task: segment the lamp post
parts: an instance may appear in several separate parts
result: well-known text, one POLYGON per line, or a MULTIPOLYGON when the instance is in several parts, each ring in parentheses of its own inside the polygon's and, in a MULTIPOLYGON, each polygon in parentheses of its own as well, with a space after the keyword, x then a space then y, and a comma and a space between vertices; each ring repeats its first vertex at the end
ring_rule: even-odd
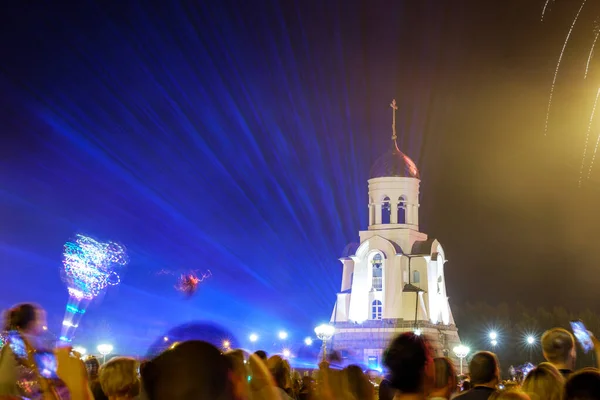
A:
POLYGON ((453 351, 460 361, 460 375, 463 375, 463 359, 467 356, 470 351, 470 349, 462 344, 453 348, 453 351))
POLYGON ((98 353, 99 352, 103 357, 103 364, 105 363, 106 355, 108 355, 113 352, 114 347, 110 344, 101 344, 97 346, 98 353))
POLYGON ((326 347, 327 343, 333 336, 335 332, 335 328, 331 325, 327 324, 323 324, 316 327, 314 331, 318 339, 322 340, 323 360, 325 360, 326 356, 326 347))
POLYGON ((532 362, 532 350, 535 345, 535 341, 536 341, 535 337, 533 335, 529 335, 526 337, 526 341, 529 352, 529 362, 532 362))

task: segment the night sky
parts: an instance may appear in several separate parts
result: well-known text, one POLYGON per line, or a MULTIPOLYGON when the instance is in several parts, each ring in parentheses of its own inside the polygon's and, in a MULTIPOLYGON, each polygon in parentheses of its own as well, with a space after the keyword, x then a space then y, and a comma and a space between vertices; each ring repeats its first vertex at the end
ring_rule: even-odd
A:
POLYGON ((300 340, 330 316, 341 275, 340 253, 367 226, 367 182, 370 165, 391 146, 391 99, 398 99, 399 147, 420 166, 421 179, 421 230, 440 240, 446 251, 448 290, 453 305, 480 300, 491 303, 521 301, 532 306, 565 305, 575 310, 597 305, 597 247, 600 195, 600 159, 587 180, 588 166, 599 132, 600 120, 592 123, 582 186, 578 187, 587 128, 600 77, 600 56, 591 59, 589 76, 583 79, 600 2, 588 0, 573 31, 559 70, 546 135, 544 130, 550 87, 564 39, 581 2, 573 0, 551 0, 543 22, 539 22, 544 0, 470 1, 178 1, 31 2, 8 0, 0 8, 0 307, 23 301, 40 302, 49 312, 51 330, 58 330, 67 298, 60 274, 63 244, 78 232, 126 244, 131 259, 121 284, 91 307, 80 325, 78 340, 86 344, 109 339, 126 352, 143 352, 150 342, 173 325, 193 320, 210 320, 227 326, 242 339, 254 330, 266 338, 285 328, 300 340), (175 276, 157 274, 164 269, 177 273, 193 269, 213 272, 192 299, 186 300, 174 288, 175 276))

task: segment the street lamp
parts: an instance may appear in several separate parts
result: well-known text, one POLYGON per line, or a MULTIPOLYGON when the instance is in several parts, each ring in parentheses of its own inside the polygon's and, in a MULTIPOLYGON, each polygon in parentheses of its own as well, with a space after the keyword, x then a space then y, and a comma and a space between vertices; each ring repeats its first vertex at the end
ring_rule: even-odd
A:
POLYGON ((323 324, 318 326, 314 330, 316 335, 318 339, 322 340, 323 360, 325 360, 326 356, 326 347, 327 343, 333 336, 335 332, 335 328, 331 325, 327 324, 323 324))
POLYGON ((258 341, 258 335, 254 333, 250 334, 249 338, 250 342, 254 343, 258 341))
POLYGON ((114 348, 113 345, 109 344, 101 344, 97 346, 98 353, 99 352, 103 357, 103 363, 105 363, 106 355, 108 355, 112 352, 114 348))
POLYGON ((532 359, 532 350, 535 345, 536 339, 533 335, 527 335, 526 337, 526 341, 529 352, 529 360, 531 363, 532 359))
POLYGON ((288 333, 284 331, 280 331, 278 334, 279 339, 284 340, 286 340, 288 337, 288 333))
POLYGON ((226 350, 230 350, 230 348, 231 344, 229 340, 224 340, 222 344, 223 349, 226 350))
POLYGON ((495 348, 496 347, 498 343, 497 340, 491 340, 490 342, 491 346, 495 348))
POLYGON ((489 334, 489 339, 492 340, 496 340, 498 336, 496 332, 495 331, 491 331, 489 334))
POLYGON ((284 349, 282 353, 285 358, 289 358, 291 354, 290 350, 288 349, 284 349))
POLYGON ((461 344, 461 345, 457 346, 453 348, 453 351, 460 361, 460 375, 463 375, 463 359, 467 356, 470 351, 468 347, 461 344))
POLYGON ((306 346, 311 346, 313 342, 312 338, 308 337, 306 338, 305 338, 304 342, 306 346))

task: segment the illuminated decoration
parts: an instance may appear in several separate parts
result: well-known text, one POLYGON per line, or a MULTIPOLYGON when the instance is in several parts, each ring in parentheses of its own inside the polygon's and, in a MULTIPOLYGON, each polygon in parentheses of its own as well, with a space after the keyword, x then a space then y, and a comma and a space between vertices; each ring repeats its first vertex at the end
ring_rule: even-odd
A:
POLYGON ((305 345, 310 346, 311 346, 313 342, 312 338, 308 337, 304 340, 305 345))
POLYGON ((288 333, 284 331, 280 331, 278 334, 279 339, 284 340, 286 340, 288 337, 288 333))
POLYGON ((127 258, 125 248, 113 242, 102 243, 82 235, 77 235, 76 240, 65 244, 64 259, 63 258, 64 271, 63 278, 69 291, 70 296, 80 299, 91 300, 107 287, 120 284, 120 278, 115 269, 127 265, 127 258))
POLYGON ((259 337, 257 336, 259 335, 252 333, 254 334, 250 334, 249 338, 250 342, 257 342, 259 337))
POLYGON ((231 344, 229 340, 224 340, 222 344, 223 349, 228 350, 231 348, 231 344))
POLYGON ((282 352, 283 357, 288 358, 291 356, 291 351, 288 349, 284 349, 282 352))
POLYGON ((62 278, 67 287, 69 298, 64 319, 60 340, 64 342, 70 342, 81 317, 85 312, 88 304, 109 286, 117 286, 120 282, 119 269, 123 268, 128 262, 126 251, 123 246, 114 242, 108 242, 104 243, 83 235, 76 235, 75 241, 67 242, 64 247, 62 278))
POLYGON ((209 270, 206 274, 198 275, 195 271, 187 274, 182 274, 178 279, 177 285, 174 287, 179 291, 189 297, 196 293, 200 284, 206 279, 213 275, 209 270))
POLYGON ((176 275, 177 279, 175 287, 176 290, 184 294, 188 298, 194 295, 197 291, 199 287, 200 283, 212 276, 211 270, 206 271, 205 273, 199 274, 197 270, 187 272, 182 274, 173 272, 169 270, 164 269, 159 271, 157 275, 176 275))

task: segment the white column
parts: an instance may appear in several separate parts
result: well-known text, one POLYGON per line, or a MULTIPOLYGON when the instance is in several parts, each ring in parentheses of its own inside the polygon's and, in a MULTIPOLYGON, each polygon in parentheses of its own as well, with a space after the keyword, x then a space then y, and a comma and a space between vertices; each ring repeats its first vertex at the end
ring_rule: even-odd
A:
POLYGON ((382 204, 380 203, 376 203, 375 206, 375 224, 378 225, 382 223, 382 204))
POLYGON ((374 205, 370 203, 368 206, 369 220, 369 226, 373 225, 374 219, 374 205))
POLYGON ((393 224, 397 224, 398 222, 398 218, 397 220, 398 214, 398 204, 397 200, 396 202, 391 200, 390 203, 390 223, 393 224))

